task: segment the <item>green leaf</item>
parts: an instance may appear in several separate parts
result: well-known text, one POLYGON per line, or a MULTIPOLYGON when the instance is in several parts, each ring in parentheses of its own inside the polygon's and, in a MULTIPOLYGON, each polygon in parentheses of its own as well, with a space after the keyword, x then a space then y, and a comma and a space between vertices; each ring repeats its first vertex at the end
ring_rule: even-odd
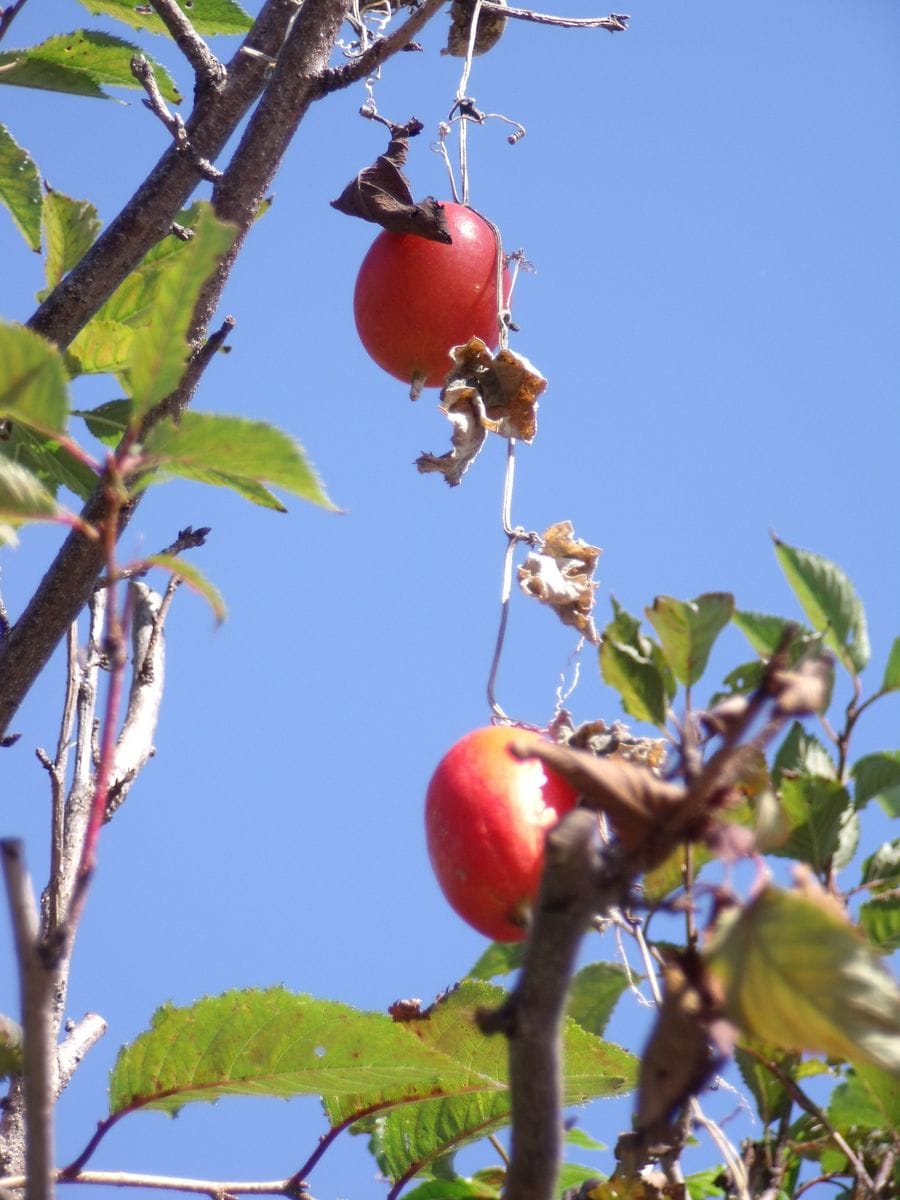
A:
POLYGON ((577 1126, 574 1126, 566 1131, 564 1135, 564 1141, 569 1145, 576 1146, 581 1149, 585 1149, 598 1152, 605 1151, 608 1147, 603 1143, 599 1141, 577 1126))
POLYGON ((900 1090, 896 1078, 873 1066, 860 1064, 848 1072, 848 1079, 834 1089, 829 1102, 827 1114, 832 1124, 840 1131, 846 1133, 860 1127, 892 1133, 900 1126, 900 1090))
POLYGON ((741 1031, 787 1050, 810 1050, 853 1062, 867 1061, 888 1071, 900 1071, 900 994, 894 981, 862 939, 834 910, 828 897, 787 892, 768 885, 745 908, 722 919, 705 952, 708 964, 724 986, 724 1013, 741 1031))
POLYGON ((94 319, 87 324, 70 344, 67 350, 67 365, 71 375, 88 374, 113 374, 123 380, 130 361, 135 330, 127 324, 108 320, 94 319))
POLYGON ((89 201, 76 200, 51 189, 44 198, 43 221, 47 247, 45 269, 48 284, 51 289, 55 287, 66 273, 77 264, 94 242, 102 225, 96 209, 89 201))
POLYGON ((502 1190, 476 1178, 466 1179, 458 1178, 451 1180, 430 1180, 403 1194, 406 1200, 500 1200, 502 1190))
POLYGON ((893 642, 886 666, 881 688, 884 692, 900 689, 900 636, 893 642))
MULTIPOLYGON (((252 18, 233 0, 191 0, 190 4, 182 1, 178 4, 189 18, 195 30, 201 35, 242 34, 248 31, 252 24, 252 18)), ((131 0, 80 0, 84 7, 92 14, 113 17, 136 29, 143 29, 155 34, 169 34, 162 22, 148 5, 137 5, 131 0)))
POLYGON ((640 632, 640 621, 628 613, 612 598, 614 617, 604 630, 600 650, 600 666, 603 680, 620 693, 624 710, 636 719, 661 726, 665 725, 668 702, 674 695, 676 686, 674 676, 659 646, 640 632))
POLYGON ((26 242, 33 251, 39 252, 41 247, 41 223, 42 197, 40 176, 36 165, 28 153, 17 144, 5 126, 0 123, 0 201, 5 205, 26 242))
POLYGON ((645 609, 647 617, 659 636, 666 659, 677 679, 687 687, 697 682, 705 671, 711 649, 719 634, 731 618, 734 611, 734 598, 728 593, 707 593, 687 602, 664 596, 656 597, 652 606, 645 609))
MULTIPOLYGON (((141 85, 130 70, 131 57, 142 52, 138 46, 108 34, 81 29, 64 35, 54 36, 33 47, 0 52, 0 84, 19 86, 106 99, 110 96, 103 88, 103 84, 139 90, 141 85)), ((159 89, 167 100, 178 103, 182 98, 168 72, 158 62, 151 61, 159 89)))
POLYGON ((782 617, 750 611, 736 611, 732 618, 733 622, 747 638, 755 652, 763 658, 770 658, 781 643, 786 631, 795 623, 782 617))
POLYGON ((51 494, 32 473, 22 466, 5 458, 0 459, 0 540, 13 541, 12 530, 31 521, 53 519, 60 515, 60 510, 51 494))
POLYGON ((813 735, 807 732, 800 722, 794 721, 775 756, 772 769, 772 781, 777 785, 785 773, 815 775, 834 780, 837 774, 836 765, 824 745, 813 735))
POLYGON ((525 942, 509 943, 492 942, 467 974, 467 978, 477 979, 487 981, 497 977, 506 975, 519 968, 524 960, 525 942))
POLYGON ((476 1074, 413 1035, 383 1014, 361 1012, 346 1005, 276 989, 235 991, 201 1000, 186 1008, 163 1007, 155 1013, 150 1029, 120 1051, 111 1074, 109 1091, 111 1116, 144 1109, 176 1113, 185 1103, 216 1100, 227 1095, 287 1097, 304 1094, 354 1095, 360 1092, 407 1101, 442 1090, 478 1084, 476 1074))
POLYGON ((693 1173, 685 1177, 684 1183, 689 1200, 709 1200, 709 1198, 721 1197, 726 1195, 724 1188, 717 1180, 723 1179, 723 1167, 715 1167, 693 1173))
POLYGON ((73 410, 73 415, 83 418, 90 433, 105 445, 114 448, 120 440, 131 420, 132 404, 129 399, 118 399, 104 403, 93 410, 73 410))
POLYGON ((814 629, 824 634, 826 642, 838 655, 851 674, 856 675, 868 662, 870 651, 865 610, 848 576, 833 562, 814 553, 790 546, 773 536, 777 557, 787 579, 814 629))
POLYGON ((751 1038, 743 1040, 745 1045, 736 1047, 735 1060, 742 1078, 754 1097, 762 1123, 768 1125, 787 1116, 792 1108, 792 1099, 776 1075, 761 1062, 757 1055, 776 1065, 792 1078, 800 1061, 800 1054, 795 1052, 786 1053, 781 1049, 751 1038))
POLYGON ((134 341, 129 372, 131 393, 135 402, 132 419, 136 422, 151 408, 175 390, 185 371, 188 354, 187 336, 200 290, 231 246, 236 235, 236 228, 219 222, 213 215, 211 206, 204 204, 200 209, 193 236, 179 253, 173 256, 166 270, 159 276, 149 321, 134 341))
MULTIPOLYGON (((508 1124, 511 1117, 505 1039, 482 1035, 472 1019, 476 1008, 501 1004, 506 994, 501 989, 479 981, 466 980, 431 1009, 427 1019, 410 1022, 410 1031, 422 1049, 433 1047, 447 1056, 448 1062, 469 1073, 468 1087, 445 1085, 434 1099, 392 1108, 379 1124, 379 1167, 394 1180, 409 1177, 463 1144, 482 1137, 508 1124)), ((594 1038, 572 1021, 567 1021, 564 1034, 565 1080, 564 1103, 579 1104, 597 1097, 621 1094, 634 1086, 637 1060, 622 1049, 594 1038)), ((324 1102, 332 1127, 369 1110, 378 1102, 379 1096, 370 1089, 354 1097, 325 1095, 324 1102)))
POLYGON ((183 581, 191 589, 206 599, 212 610, 217 623, 221 624, 227 616, 227 610, 223 597, 218 590, 197 567, 178 556, 158 554, 150 556, 142 561, 148 565, 160 567, 169 571, 183 581))
POLYGON ((3 374, 0 380, 0 417, 24 424, 41 433, 55 433, 64 431, 67 413, 67 386, 62 357, 52 344, 24 327, 0 323, 0 361, 3 365, 3 374))
POLYGON ((762 681, 764 665, 759 659, 739 665, 726 675, 723 681, 723 685, 727 690, 714 693, 709 702, 709 707, 713 707, 721 701, 735 695, 745 695, 757 689, 762 681))
MULTIPOLYGON (((595 1188, 605 1181, 606 1177, 595 1168, 575 1163, 563 1163, 560 1168, 556 1186, 556 1196, 561 1197, 569 1188, 582 1187, 586 1184, 592 1184, 595 1188)), ((593 1187, 588 1190, 593 1191, 593 1187)))
POLYGON ((863 862, 861 884, 872 885, 872 894, 877 894, 890 888, 896 888, 900 883, 900 837, 892 842, 885 842, 870 856, 863 862))
POLYGON ((260 502, 250 489, 265 482, 285 489, 295 495, 327 508, 334 509, 299 445, 285 433, 265 423, 232 416, 187 412, 178 424, 166 419, 156 425, 145 441, 144 450, 154 467, 166 473, 235 488, 250 499, 260 502))
POLYGON ((810 775, 803 775, 781 780, 780 795, 782 807, 790 831, 787 843, 769 851, 777 856, 787 857, 808 863, 819 873, 830 865, 841 844, 841 835, 851 807, 850 795, 838 781, 810 775))
POLYGON ((56 440, 36 433, 23 424, 16 423, 7 439, 0 441, 0 461, 7 460, 18 464, 33 474, 50 494, 55 496, 62 485, 82 499, 90 495, 98 481, 98 474, 56 440))
POLYGON ((900 895, 895 893, 878 895, 861 906, 859 914, 860 923, 870 941, 881 954, 888 954, 900 948, 900 895))
POLYGON ((583 1028, 597 1036, 602 1036, 619 998, 628 985, 628 977, 622 965, 612 963, 598 962, 584 967, 574 975, 570 989, 567 1008, 567 1015, 583 1028))
POLYGON ((862 809, 871 799, 875 798, 890 817, 900 817, 900 751, 884 751, 865 756, 857 761, 850 770, 855 782, 854 795, 857 809, 862 809))

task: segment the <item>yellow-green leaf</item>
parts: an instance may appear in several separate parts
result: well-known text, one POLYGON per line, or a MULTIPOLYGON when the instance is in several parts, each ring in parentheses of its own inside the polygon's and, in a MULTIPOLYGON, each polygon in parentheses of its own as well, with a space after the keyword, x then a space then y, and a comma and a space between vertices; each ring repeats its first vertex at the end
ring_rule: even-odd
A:
POLYGON ((0 360, 3 370, 0 379, 0 417, 23 423, 43 434, 64 431, 67 413, 67 382, 62 357, 54 345, 22 326, 0 323, 0 360))
POLYGON ((42 199, 40 177, 37 167, 26 150, 21 148, 4 125, 0 124, 0 200, 9 211, 14 222, 33 251, 40 252, 40 240, 42 199))
MULTIPOLYGON (((137 90, 142 87, 130 70, 131 57, 142 52, 138 46, 108 34, 82 29, 63 35, 54 36, 35 46, 0 52, 0 84, 19 86, 106 99, 110 97, 101 85, 105 84, 137 90)), ((159 89, 166 99, 176 103, 182 98, 168 72, 160 64, 152 62, 159 89)))
POLYGON ((74 199, 55 190, 49 190, 45 198, 43 208, 43 223, 46 240, 45 274, 50 288, 55 287, 66 273, 76 265, 94 242, 102 224, 96 209, 90 202, 74 199))

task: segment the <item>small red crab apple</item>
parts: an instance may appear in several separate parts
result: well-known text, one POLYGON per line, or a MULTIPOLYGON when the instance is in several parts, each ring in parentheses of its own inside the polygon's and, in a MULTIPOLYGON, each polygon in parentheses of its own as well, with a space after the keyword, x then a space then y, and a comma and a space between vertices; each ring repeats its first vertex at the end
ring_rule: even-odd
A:
POLYGON ((523 940, 528 907, 537 893, 544 859, 544 842, 547 831, 576 804, 579 793, 537 759, 523 760, 510 753, 511 744, 524 747, 541 739, 540 734, 515 728, 494 726, 474 730, 454 744, 439 764, 428 787, 426 805, 426 833, 430 860, 444 895, 457 914, 484 935, 500 942, 523 940))
MULTIPOLYGON (((372 359, 387 372, 411 385, 413 399, 425 387, 440 387, 450 367, 449 350, 478 336, 493 350, 499 343, 497 280, 498 253, 503 254, 491 225, 470 208, 449 202, 442 205, 452 243, 444 244, 413 235, 383 231, 374 241, 360 267, 354 294, 354 314, 360 339, 372 359)), ((504 306, 508 301, 510 285, 508 270, 503 266, 504 306)))

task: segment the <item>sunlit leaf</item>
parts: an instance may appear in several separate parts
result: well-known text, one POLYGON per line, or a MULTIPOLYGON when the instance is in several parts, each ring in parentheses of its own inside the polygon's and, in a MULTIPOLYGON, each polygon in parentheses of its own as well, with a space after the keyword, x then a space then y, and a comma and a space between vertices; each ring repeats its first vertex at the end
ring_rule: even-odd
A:
POLYGON ((734 612, 732 621, 746 636, 754 651, 763 658, 768 658, 773 655, 783 640, 785 633, 794 623, 782 617, 750 611, 740 610, 734 612))
POLYGON ((0 203, 4 204, 29 247, 39 253, 41 246, 41 223, 42 197, 40 177, 37 167, 26 150, 18 145, 6 127, 0 123, 0 203))
POLYGON ((837 1129, 846 1133, 853 1129, 860 1127, 894 1133, 900 1126, 900 1088, 896 1077, 867 1064, 860 1064, 849 1071, 847 1080, 836 1087, 831 1095, 827 1112, 830 1121, 837 1129))
MULTIPOLYGON (((138 90, 142 86, 130 71, 131 56, 142 53, 138 46, 108 34, 81 29, 64 35, 52 36, 36 46, 0 52, 0 84, 20 86, 106 99, 109 95, 102 84, 138 90)), ((176 103, 182 98, 168 72, 160 64, 152 62, 159 89, 166 99, 176 103)))
POLYGON ((0 362, 4 368, 0 380, 0 417, 23 423, 41 433, 60 432, 64 430, 67 413, 67 382, 62 358, 55 346, 22 326, 0 323, 0 362))
POLYGON ((134 400, 133 420, 137 420, 158 402, 175 390, 184 373, 189 352, 187 338, 200 290, 232 243, 236 234, 235 227, 221 223, 215 218, 209 205, 203 205, 200 210, 193 235, 180 253, 172 257, 167 269, 159 277, 149 321, 134 340, 129 375, 131 394, 134 400))
POLYGON ((146 439, 144 449, 154 467, 164 472, 219 485, 235 487, 251 500, 261 501, 249 490, 253 485, 268 484, 283 488, 295 495, 328 508, 333 508, 301 447, 289 435, 265 423, 225 415, 187 412, 177 425, 168 419, 157 424, 146 439))
MULTIPOLYGON (((179 5, 189 18, 195 30, 202 35, 241 34, 249 30, 253 19, 233 0, 190 0, 189 4, 180 0, 179 5)), ((79 0, 91 14, 111 16, 136 29, 146 30, 155 34, 168 34, 165 26, 149 5, 134 4, 134 0, 79 0)))
POLYGON ((735 1060, 743 1080, 752 1093, 762 1122, 767 1125, 786 1116, 790 1111, 793 1102, 789 1094, 774 1072, 768 1069, 760 1059, 773 1063, 789 1076, 793 1076, 795 1070, 800 1061, 800 1053, 786 1051, 754 1039, 744 1039, 735 1052, 735 1060))
MULTIPOLYGON (((497 1006, 506 995, 502 990, 482 982, 466 980, 432 1009, 428 1018, 410 1025, 420 1046, 438 1048, 453 1062, 470 1072, 468 1091, 449 1087, 433 1100, 393 1108, 379 1124, 379 1165, 394 1181, 414 1174, 453 1149, 509 1124, 511 1103, 508 1088, 507 1048, 503 1038, 483 1036, 472 1019, 478 1007, 497 1006)), ((565 1104, 578 1104, 597 1097, 621 1094, 634 1086, 637 1063, 631 1054, 588 1033, 573 1022, 567 1020, 564 1038, 565 1104)), ((333 1126, 369 1108, 376 1100, 370 1091, 354 1097, 325 1097, 326 1110, 333 1126)))
POLYGON ((885 842, 871 855, 863 863, 860 883, 870 885, 873 894, 892 888, 900 886, 900 837, 891 842, 885 842))
POLYGON ((117 399, 105 403, 91 410, 74 410, 73 415, 83 418, 91 434, 104 444, 110 447, 116 446, 130 423, 132 408, 132 402, 128 399, 117 399))
POLYGON ((467 978, 489 981, 494 978, 506 975, 519 968, 524 960, 525 942, 507 943, 493 942, 477 961, 467 974, 467 978))
POLYGON ((184 561, 181 557, 163 554, 156 554, 142 560, 146 564, 163 568, 180 578, 187 586, 207 600, 218 624, 223 622, 227 615, 227 609, 223 598, 218 590, 194 564, 184 561))
POLYGON ((707 593, 687 602, 664 596, 657 596, 652 605, 645 610, 648 619, 657 632, 667 661, 678 680, 683 684, 689 686, 697 682, 705 671, 711 649, 716 639, 734 612, 734 597, 725 593, 707 593))
POLYGON ((675 678, 658 645, 640 631, 640 621, 624 610, 613 598, 614 617, 603 632, 600 650, 600 666, 603 679, 620 694, 624 710, 636 719, 661 726, 665 725, 668 702, 675 693, 675 678))
POLYGON ((836 765, 824 745, 799 722, 794 721, 775 756, 772 769, 772 781, 777 785, 785 773, 815 775, 825 778, 834 779, 837 775, 836 765))
POLYGON ((741 1031, 788 1050, 810 1050, 853 1062, 868 1061, 886 1070, 900 1071, 900 991, 863 939, 830 908, 826 898, 817 899, 767 886, 744 909, 722 920, 706 951, 707 961, 724 986, 724 1013, 741 1031))
POLYGON ((77 200, 51 189, 44 198, 43 223, 46 240, 45 274, 50 288, 55 287, 66 273, 77 264, 93 243, 101 227, 101 223, 96 208, 88 201, 77 200))
POLYGON ((685 1177, 684 1184, 689 1200, 710 1200, 710 1198, 722 1197, 726 1195, 725 1189, 722 1181, 724 1172, 722 1167, 719 1166, 693 1173, 685 1177))
POLYGON ((0 458, 0 522, 14 526, 20 525, 32 520, 56 516, 59 510, 53 496, 32 473, 22 466, 5 458, 0 458))
POLYGON ((849 578, 836 564, 817 554, 790 546, 777 538, 773 538, 777 557, 785 575, 814 629, 824 634, 826 643, 836 652, 852 674, 857 674, 868 662, 870 650, 865 610, 849 578))
POLYGON ((886 751, 868 755, 858 759, 851 769, 855 784, 854 795, 856 807, 860 809, 874 798, 891 818, 900 816, 900 751, 886 751))
POLYGON ((859 913, 860 924, 871 942, 884 955, 900 949, 900 895, 895 894, 878 895, 861 906, 859 913))
POLYGON ((384 1014, 360 1012, 349 1006, 276 989, 236 991, 204 999, 186 1008, 162 1007, 154 1016, 150 1029, 120 1051, 109 1081, 110 1114, 117 1115, 144 1108, 174 1113, 188 1102, 213 1101, 227 1095, 293 1096, 303 1094, 353 1095, 363 1090, 373 1095, 408 1100, 433 1093, 434 1089, 462 1088, 473 1081, 475 1073, 419 1039, 384 1014))
POLYGON ((67 348, 67 365, 71 374, 112 374, 120 376, 129 366, 135 330, 126 324, 113 321, 94 319, 85 326, 67 348))

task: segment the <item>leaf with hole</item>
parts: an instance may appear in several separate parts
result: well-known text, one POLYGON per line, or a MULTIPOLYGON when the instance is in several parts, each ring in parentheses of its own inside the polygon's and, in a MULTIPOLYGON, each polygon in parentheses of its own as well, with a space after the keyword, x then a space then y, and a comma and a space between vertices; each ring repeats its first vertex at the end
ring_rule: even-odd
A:
MULTIPOLYGON (((35 46, 0 52, 0 84, 47 90, 103 99, 111 98, 102 85, 139 89, 141 85, 130 71, 131 56, 142 53, 138 46, 108 34, 82 29, 63 35, 53 36, 35 46)), ((152 65, 160 91, 166 100, 177 104, 182 98, 167 70, 154 60, 152 65)))

